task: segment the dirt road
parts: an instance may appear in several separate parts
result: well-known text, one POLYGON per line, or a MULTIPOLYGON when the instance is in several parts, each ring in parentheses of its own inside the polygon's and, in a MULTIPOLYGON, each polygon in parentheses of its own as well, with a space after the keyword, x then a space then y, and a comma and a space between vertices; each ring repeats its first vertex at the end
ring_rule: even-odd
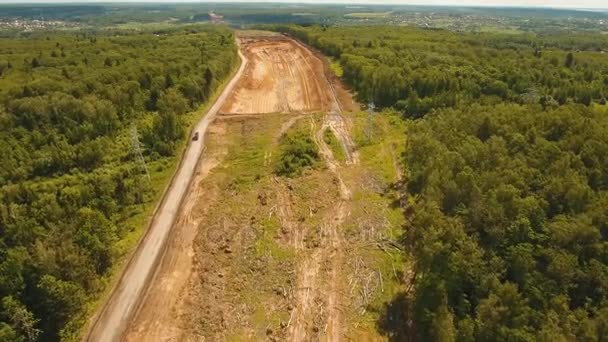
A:
MULTIPOLYGON (((200 184, 222 160, 225 155, 225 148, 218 151, 207 148, 198 168, 190 190, 185 196, 181 212, 177 219, 167 243, 166 251, 163 256, 138 309, 125 333, 124 341, 184 341, 183 331, 178 328, 180 318, 189 299, 184 293, 185 287, 193 273, 194 255, 193 244, 204 210, 195 210, 194 206, 209 199, 212 195, 213 189, 206 188, 200 184)), ((212 123, 207 132, 208 144, 221 134, 218 130, 218 125, 212 123)))
POLYGON ((95 319, 86 337, 86 341, 119 341, 139 304, 148 282, 154 271, 161 255, 183 199, 193 179, 194 174, 205 145, 205 132, 226 99, 232 92, 247 65, 247 58, 239 52, 242 62, 236 74, 223 91, 201 121, 196 125, 195 130, 199 132, 200 138, 189 143, 178 170, 160 205, 150 226, 124 271, 123 275, 100 313, 95 319))

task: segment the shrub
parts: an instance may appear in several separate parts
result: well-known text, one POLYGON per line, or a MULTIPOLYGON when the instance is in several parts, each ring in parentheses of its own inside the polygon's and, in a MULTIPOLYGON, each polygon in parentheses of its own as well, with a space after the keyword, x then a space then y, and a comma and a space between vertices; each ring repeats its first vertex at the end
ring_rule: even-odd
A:
POLYGON ((317 147, 310 135, 303 133, 296 133, 298 134, 284 135, 281 139, 281 152, 279 160, 275 166, 275 172, 277 175, 291 177, 301 175, 303 170, 308 167, 313 167, 319 159, 319 156, 317 147))

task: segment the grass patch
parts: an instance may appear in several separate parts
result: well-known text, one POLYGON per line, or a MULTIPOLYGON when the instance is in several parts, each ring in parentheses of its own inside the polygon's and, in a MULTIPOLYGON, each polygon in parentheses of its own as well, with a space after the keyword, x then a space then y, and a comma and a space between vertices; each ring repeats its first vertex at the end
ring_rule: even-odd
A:
POLYGON ((406 124, 404 120, 400 118, 399 113, 392 111, 385 111, 374 115, 372 122, 371 135, 367 133, 368 122, 367 113, 363 112, 354 113, 353 120, 355 126, 354 139, 363 163, 369 168, 378 172, 384 182, 391 183, 395 181, 396 177, 396 166, 400 164, 400 158, 405 149, 406 135, 406 124))
POLYGON ((280 228, 280 223, 276 215, 261 221, 259 226, 258 235, 254 247, 255 256, 261 257, 267 255, 280 261, 283 260, 292 259, 296 256, 294 251, 283 247, 276 243, 275 240, 280 228))
POLYGON ((277 32, 270 31, 251 29, 245 29, 243 30, 236 30, 235 33, 237 37, 257 37, 274 36, 278 36, 281 34, 277 32))
POLYGON ((388 12, 362 12, 350 13, 343 15, 348 18, 371 19, 384 18, 392 14, 394 12, 390 11, 386 11, 388 12))
POLYGON ((137 31, 148 30, 159 30, 171 28, 176 26, 180 23, 176 20, 165 20, 165 21, 149 23, 133 22, 129 22, 113 25, 115 26, 109 26, 114 29, 133 30, 137 31))
POLYGON ((328 58, 331 71, 338 77, 342 77, 344 73, 344 72, 343 68, 338 59, 337 61, 335 58, 327 57, 328 58))
POLYGON ((327 128, 324 132, 323 137, 324 142, 328 145, 333 154, 334 158, 340 162, 346 162, 346 157, 343 148, 331 129, 327 128))

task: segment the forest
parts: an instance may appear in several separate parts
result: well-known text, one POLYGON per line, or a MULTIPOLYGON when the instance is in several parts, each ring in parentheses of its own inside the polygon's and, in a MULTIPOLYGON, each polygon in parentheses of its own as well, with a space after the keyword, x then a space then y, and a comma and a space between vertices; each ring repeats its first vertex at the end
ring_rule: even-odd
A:
POLYGON ((474 105, 469 108, 439 110, 411 124, 405 161, 409 175, 407 190, 415 198, 413 223, 409 231, 413 236, 412 246, 417 260, 417 274, 415 296, 415 313, 422 339, 471 341, 475 340, 514 341, 602 340, 608 336, 608 184, 608 109, 604 106, 587 107, 575 103, 545 110, 539 105, 500 104, 495 106, 474 105))
POLYGON ((27 39, 0 38, 0 341, 58 340, 76 333, 83 323, 86 307, 104 291, 108 275, 119 255, 117 246, 129 232, 142 229, 144 225, 129 220, 157 199, 164 186, 157 174, 170 174, 185 143, 194 115, 190 113, 206 102, 233 71, 238 63, 233 32, 224 27, 200 25, 153 31, 78 31, 31 33, 27 39), (137 140, 152 178, 146 177, 146 170, 138 160, 137 140))
MULTIPOLYGON (((371 101, 382 107, 397 109, 408 123, 407 150, 401 159, 408 179, 403 188, 408 197, 408 223, 403 236, 404 250, 412 254, 415 261, 415 275, 410 306, 402 305, 401 309, 413 318, 415 338, 424 341, 606 341, 608 334, 608 132, 608 59, 604 53, 608 45, 608 37, 600 35, 520 35, 457 33, 447 31, 389 27, 326 27, 274 26, 276 30, 288 33, 333 57, 344 71, 344 77, 363 103, 371 101)), ((405 320, 390 334, 397 340, 407 324, 405 320)))

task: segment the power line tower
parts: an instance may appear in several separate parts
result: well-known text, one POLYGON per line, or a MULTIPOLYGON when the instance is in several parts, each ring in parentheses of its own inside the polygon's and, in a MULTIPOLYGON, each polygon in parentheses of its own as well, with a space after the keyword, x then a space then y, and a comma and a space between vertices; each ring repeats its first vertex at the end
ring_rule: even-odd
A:
POLYGON ((366 133, 368 142, 371 141, 372 136, 373 124, 373 117, 375 108, 375 104, 372 100, 368 105, 368 113, 367 118, 366 133))
POLYGON ((142 148, 140 147, 138 131, 137 132, 137 127, 134 125, 131 130, 131 135, 133 152, 137 155, 138 161, 140 165, 144 170, 146 174, 146 176, 149 182, 151 182, 151 180, 149 172, 144 158, 142 152, 142 148))

